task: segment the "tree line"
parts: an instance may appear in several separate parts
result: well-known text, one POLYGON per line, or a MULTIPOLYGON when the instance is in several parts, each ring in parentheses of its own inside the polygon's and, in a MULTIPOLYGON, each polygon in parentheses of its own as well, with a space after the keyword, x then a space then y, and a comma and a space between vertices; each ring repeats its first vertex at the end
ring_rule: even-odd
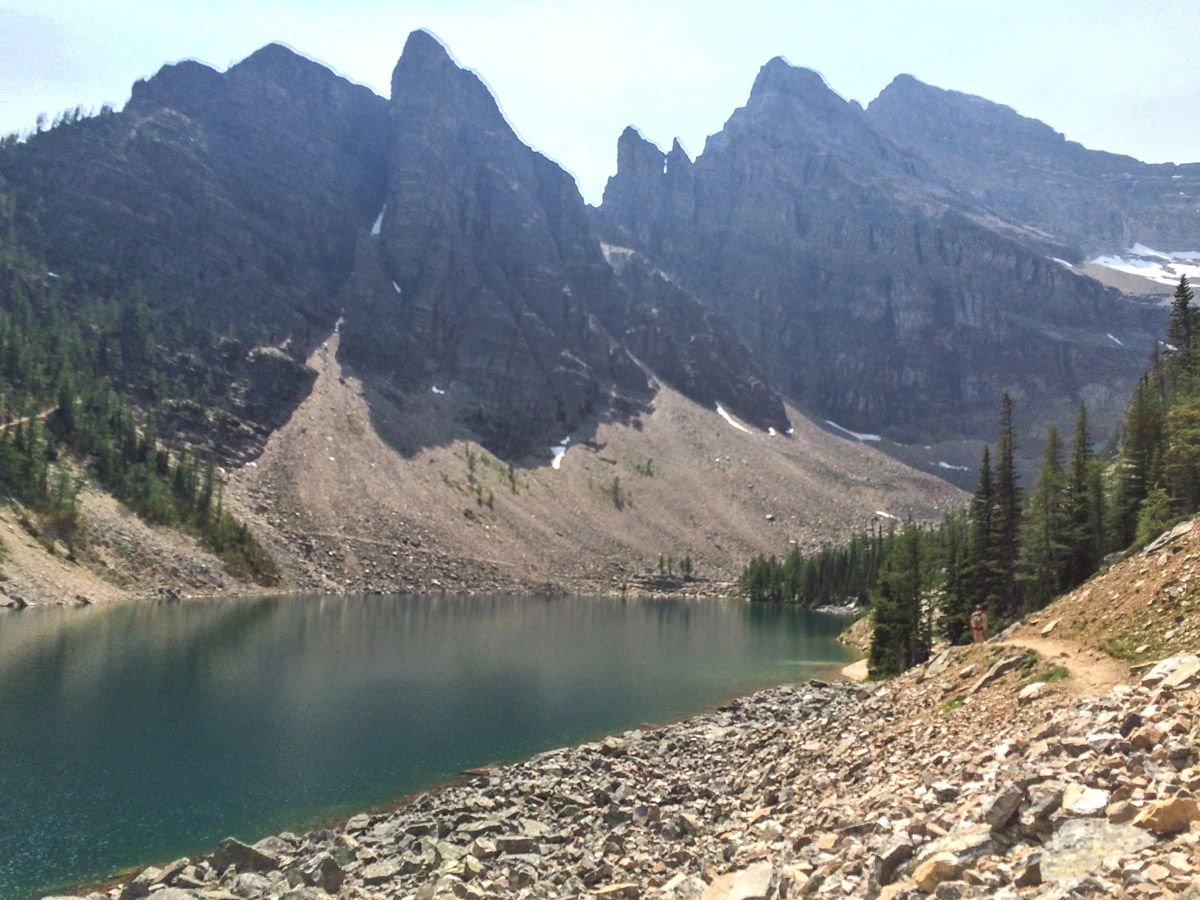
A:
POLYGON ((1013 459, 1018 437, 1013 422, 1015 403, 1006 393, 1001 398, 995 449, 983 447, 976 486, 966 510, 934 525, 907 523, 888 534, 856 534, 848 545, 807 556, 794 552, 781 562, 769 556, 752 559, 738 581, 742 594, 753 599, 793 601, 808 604, 870 600, 872 617, 872 644, 868 663, 873 678, 891 676, 927 659, 936 637, 961 645, 970 639, 969 619, 976 606, 987 611, 993 631, 1040 607, 1094 575, 1108 554, 1140 548, 1178 520, 1200 509, 1200 319, 1186 276, 1175 291, 1166 339, 1156 346, 1147 371, 1132 391, 1120 435, 1111 453, 1098 455, 1091 440, 1086 407, 1080 405, 1069 451, 1056 425, 1049 430, 1040 469, 1031 491, 1023 490, 1013 459))
POLYGON ((796 603, 808 607, 867 603, 878 578, 883 559, 887 556, 895 539, 895 527, 884 528, 883 523, 876 521, 868 532, 855 533, 845 545, 825 547, 812 554, 804 554, 797 547, 781 560, 774 555, 761 554, 751 559, 739 577, 736 589, 740 595, 755 601, 796 603))
POLYGON ((0 195, 0 489, 42 517, 44 523, 70 541, 77 521, 81 471, 91 476, 119 500, 151 522, 178 527, 193 534, 236 575, 271 584, 278 576, 273 561, 246 526, 224 509, 221 484, 214 462, 182 448, 172 449, 157 436, 153 417, 139 415, 113 387, 114 378, 126 379, 154 368, 155 322, 146 303, 134 288, 110 298, 94 297, 69 306, 63 298, 63 279, 48 271, 26 251, 15 230, 13 201, 0 195))

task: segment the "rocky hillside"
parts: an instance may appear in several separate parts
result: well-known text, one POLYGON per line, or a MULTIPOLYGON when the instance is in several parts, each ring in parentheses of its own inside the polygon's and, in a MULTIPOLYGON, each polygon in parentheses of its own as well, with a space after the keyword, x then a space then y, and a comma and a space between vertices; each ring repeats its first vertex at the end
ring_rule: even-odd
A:
POLYGON ((435 384, 453 389, 468 423, 490 449, 507 457, 521 456, 605 418, 629 419, 652 398, 651 376, 709 404, 718 400, 758 427, 788 428, 782 402, 768 387, 751 356, 728 336, 715 334, 702 306, 678 290, 656 287, 649 275, 619 280, 592 231, 581 196, 570 174, 519 141, 480 78, 456 65, 436 39, 421 30, 411 35, 393 75, 387 193, 378 218, 378 239, 364 247, 359 266, 383 276, 359 282, 346 303, 343 351, 347 359, 403 390, 426 392, 435 384))
POLYGON ((794 432, 770 434, 701 406, 666 385, 654 383, 654 398, 636 418, 558 434, 555 445, 538 448, 552 464, 518 467, 491 453, 461 421, 462 389, 453 383, 414 397, 397 397, 341 365, 337 333, 308 360, 318 374, 313 390, 286 425, 273 435, 261 457, 231 473, 227 502, 254 525, 295 587, 341 591, 585 590, 605 593, 669 591, 725 593, 748 557, 765 549, 778 553, 834 541, 883 514, 933 520, 965 501, 964 494, 937 478, 909 469, 862 443, 833 435, 793 411, 794 432), (657 577, 659 556, 694 561, 695 577, 685 583, 657 577))
MULTIPOLYGON (((174 900, 224 890, 235 896, 618 897, 762 900, 808 896, 901 897, 1192 897, 1200 867, 1200 806, 1195 799, 1200 731, 1200 657, 1184 654, 1132 670, 1094 648, 1051 638, 1080 620, 1072 607, 1059 605, 979 647, 945 649, 919 669, 882 685, 810 683, 765 691, 682 723, 630 732, 536 757, 524 763, 469 773, 464 783, 415 799, 393 812, 357 815, 336 828, 265 838, 252 846, 230 838, 210 856, 147 868, 109 898, 155 895, 174 900)), ((1117 567, 1107 577, 1130 577, 1161 560, 1195 555, 1178 537, 1117 567)), ((1121 601, 1151 607, 1145 595, 1121 601)))
POLYGON ((311 384, 302 364, 309 344, 337 318, 332 299, 352 268, 356 229, 367 228, 383 197, 387 101, 287 49, 270 44, 222 74, 194 61, 165 66, 154 77, 137 83, 124 110, 62 125, 0 152, 0 190, 15 198, 23 242, 53 270, 93 300, 142 294, 157 314, 157 335, 172 358, 151 372, 129 371, 126 390, 138 400, 164 405, 162 397, 145 395, 149 379, 167 388, 176 426, 230 459, 251 451, 287 417, 311 384))
POLYGON ((816 74, 774 59, 761 70, 747 100, 693 162, 677 144, 665 155, 628 129, 618 144, 618 168, 599 211, 589 215, 569 174, 519 140, 480 78, 456 65, 431 35, 416 31, 404 46, 387 101, 280 46, 267 46, 222 74, 192 61, 171 65, 136 86, 125 110, 63 124, 0 153, 0 183, 16 200, 31 244, 54 270, 103 295, 144 291, 178 359, 161 373, 131 373, 127 387, 134 395, 147 380, 171 391, 176 428, 232 460, 250 458, 310 387, 301 362, 344 313, 343 355, 383 389, 410 395, 456 386, 460 421, 490 449, 514 462, 563 434, 635 417, 663 383, 709 408, 718 403, 760 430, 788 428, 785 403, 860 432, 882 432, 913 445, 988 435, 997 394, 1006 388, 1042 420, 1061 419, 1084 399, 1100 432, 1115 418, 1163 323, 1153 304, 1137 304, 1064 264, 1113 234, 1174 245, 1191 239, 1177 196, 1159 189, 1191 176, 1066 147, 1038 123, 901 78, 866 111, 837 97, 816 74), (1081 205, 1101 169, 1109 182, 1156 186, 1114 189, 1122 212, 1105 217, 1081 205), (1091 239, 1051 222, 1049 208, 1075 220, 1122 220, 1091 239), (1016 166, 1032 171, 1001 197, 995 187, 1016 166), (978 185, 967 161, 986 159, 978 185), (1142 224, 1158 217, 1159 229, 1142 237, 1142 224), (902 123, 919 121, 925 143, 902 123))

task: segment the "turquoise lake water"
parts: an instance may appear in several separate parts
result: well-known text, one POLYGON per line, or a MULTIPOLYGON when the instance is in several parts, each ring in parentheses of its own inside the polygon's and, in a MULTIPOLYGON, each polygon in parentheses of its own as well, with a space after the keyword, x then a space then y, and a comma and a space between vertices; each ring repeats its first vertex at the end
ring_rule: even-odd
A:
POLYGON ((329 596, 245 599, 62 610, 30 610, 0 615, 0 898, 24 898, 106 877, 119 869, 209 851, 226 835, 252 840, 379 806, 443 782, 467 768, 514 759, 616 731, 677 718, 762 686, 824 675, 851 658, 835 639, 845 620, 796 609, 721 601, 625 601, 597 598, 329 596))

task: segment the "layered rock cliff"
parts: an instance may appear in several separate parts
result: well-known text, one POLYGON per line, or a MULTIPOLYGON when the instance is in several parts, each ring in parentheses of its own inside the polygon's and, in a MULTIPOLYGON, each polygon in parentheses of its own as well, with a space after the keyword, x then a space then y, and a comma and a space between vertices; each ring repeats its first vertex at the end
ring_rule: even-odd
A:
POLYGON ((876 128, 858 105, 841 100, 816 74, 775 59, 762 68, 749 97, 692 164, 675 147, 669 158, 628 129, 618 144, 618 172, 610 182, 596 220, 607 240, 636 247, 705 301, 763 361, 773 382, 811 411, 854 427, 913 439, 988 433, 997 396, 1006 389, 1043 411, 1088 400, 1115 411, 1145 360, 1159 326, 1159 316, 1049 259, 1046 236, 1000 218, 876 128))
POLYGON ((150 371, 126 365, 115 377, 140 401, 172 410, 167 424, 185 430, 226 457, 252 453, 305 395, 313 377, 303 366, 308 344, 329 330, 337 314, 332 298, 352 267, 356 230, 368 226, 383 197, 387 101, 279 45, 269 45, 223 73, 191 61, 165 66, 153 78, 136 83, 125 110, 62 125, 0 153, 0 189, 15 196, 25 242, 71 283, 80 315, 105 298, 144 294, 155 314, 157 339, 163 346, 150 371))

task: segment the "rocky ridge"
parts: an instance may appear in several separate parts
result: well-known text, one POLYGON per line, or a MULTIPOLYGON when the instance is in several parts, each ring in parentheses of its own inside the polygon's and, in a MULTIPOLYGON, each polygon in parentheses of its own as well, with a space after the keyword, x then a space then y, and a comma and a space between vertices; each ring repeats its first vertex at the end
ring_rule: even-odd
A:
POLYGON ((1067 258, 1074 263, 1097 252, 1119 250, 1138 242, 1175 249, 1200 248, 1200 217, 1196 216, 1195 199, 1200 188, 1200 165, 1147 164, 1127 156, 1087 149, 1041 122, 983 98, 927 85, 908 75, 900 75, 866 108, 866 118, 891 140, 913 154, 945 180, 1000 216, 1034 227, 1073 248, 1067 258))

